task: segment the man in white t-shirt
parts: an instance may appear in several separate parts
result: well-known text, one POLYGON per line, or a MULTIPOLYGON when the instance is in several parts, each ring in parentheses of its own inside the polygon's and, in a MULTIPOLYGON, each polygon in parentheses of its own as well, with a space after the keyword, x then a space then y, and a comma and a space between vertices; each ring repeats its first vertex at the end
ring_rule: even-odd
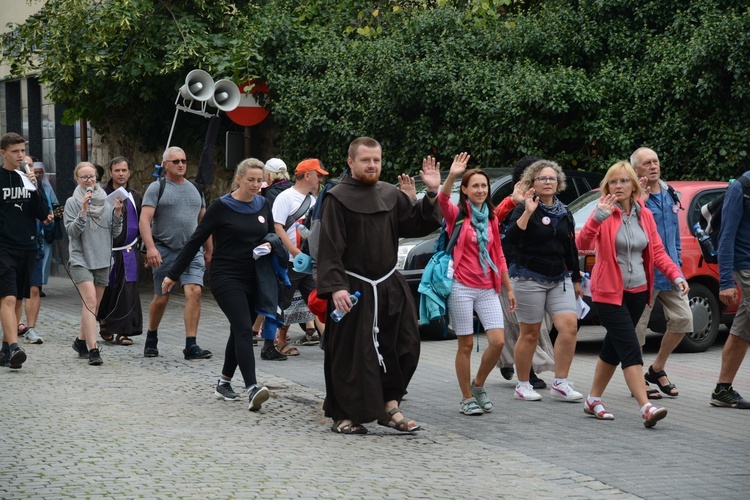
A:
MULTIPOLYGON (((291 303, 294 292, 299 290, 306 305, 310 293, 315 289, 316 285, 311 274, 301 273, 294 271, 293 266, 294 258, 301 253, 301 240, 299 234, 298 227, 311 212, 319 186, 328 174, 322 167, 319 159, 306 159, 299 163, 295 170, 294 185, 279 194, 274 201, 272 210, 276 231, 289 253, 288 272, 292 287, 284 287, 284 294, 281 305, 282 309, 288 308, 291 303)), ((297 349, 287 344, 287 324, 279 332, 276 349, 264 347, 261 351, 261 358, 267 360, 285 360, 287 355, 295 355, 299 353, 297 349)), ((319 341, 319 337, 307 331, 302 343, 306 345, 313 345, 319 341)))

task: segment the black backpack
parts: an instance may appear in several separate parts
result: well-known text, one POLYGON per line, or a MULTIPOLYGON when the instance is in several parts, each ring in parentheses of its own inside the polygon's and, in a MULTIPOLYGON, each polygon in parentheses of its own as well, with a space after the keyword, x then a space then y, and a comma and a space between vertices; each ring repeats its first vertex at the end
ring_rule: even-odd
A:
MULTIPOLYGON (((699 223, 700 228, 711 237, 714 251, 707 255, 703 251, 703 257, 706 262, 711 263, 715 263, 718 261, 716 255, 718 248, 718 242, 722 219, 722 211, 725 193, 722 194, 710 202, 702 206, 700 210, 701 216, 699 223)), ((750 202, 750 178, 743 175, 736 180, 743 185, 743 206, 750 202)))
POLYGON ((307 235, 304 240, 302 246, 301 251, 311 257, 313 261, 314 276, 317 276, 317 267, 321 225, 324 206, 324 201, 329 191, 338 184, 340 179, 329 179, 319 193, 315 204, 310 215, 309 213, 304 222, 304 226, 307 230, 307 235))

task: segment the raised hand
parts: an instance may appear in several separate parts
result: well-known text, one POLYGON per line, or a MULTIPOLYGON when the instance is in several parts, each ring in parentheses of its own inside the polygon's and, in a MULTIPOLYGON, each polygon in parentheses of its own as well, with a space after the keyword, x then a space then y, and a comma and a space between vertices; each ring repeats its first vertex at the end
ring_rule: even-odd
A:
POLYGON ((412 200, 416 200, 416 195, 415 180, 407 174, 398 175, 399 186, 401 191, 408 195, 412 200))
POLYGON ((649 198, 650 194, 650 186, 648 185, 648 181, 647 177, 644 176, 639 178, 639 182, 642 188, 643 192, 641 199, 645 202, 649 198))
POLYGON ((470 154, 463 152, 456 155, 451 166, 450 171, 450 175, 456 178, 460 177, 464 172, 470 159, 470 154))
POLYGON ((607 215, 611 215, 613 212, 616 200, 615 196, 611 194, 607 194, 609 195, 602 196, 597 207, 607 213, 607 215))
POLYGON ((526 191, 523 198, 525 203, 525 211, 530 214, 534 212, 537 208, 539 203, 539 199, 535 192, 535 188, 531 188, 526 191))
POLYGON ((420 172, 420 176, 428 192, 436 192, 440 185, 440 171, 439 173, 440 164, 433 156, 427 156, 423 161, 422 169, 420 172))
POLYGON ((511 197, 512 201, 517 205, 524 200, 524 186, 522 181, 518 181, 514 186, 513 193, 512 191, 511 197))
POLYGON ((123 203, 121 198, 120 197, 116 197, 114 207, 114 212, 117 217, 121 217, 122 215, 122 211, 123 203))

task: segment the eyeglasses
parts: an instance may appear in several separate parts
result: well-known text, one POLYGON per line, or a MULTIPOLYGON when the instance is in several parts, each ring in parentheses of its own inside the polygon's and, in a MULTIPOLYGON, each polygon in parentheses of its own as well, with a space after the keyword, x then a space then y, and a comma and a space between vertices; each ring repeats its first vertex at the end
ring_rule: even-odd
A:
POLYGON ((85 181, 95 180, 96 178, 96 176, 79 176, 78 178, 85 181))
POLYGON ((628 184, 632 182, 631 178, 627 178, 615 179, 611 179, 608 181, 608 185, 613 186, 618 186, 616 185, 621 184, 623 185, 628 184))
POLYGON ((174 164, 187 164, 187 160, 185 159, 178 159, 174 160, 166 160, 174 164))
POLYGON ((544 183, 557 183, 559 178, 555 177, 538 177, 533 180, 538 181, 544 183))

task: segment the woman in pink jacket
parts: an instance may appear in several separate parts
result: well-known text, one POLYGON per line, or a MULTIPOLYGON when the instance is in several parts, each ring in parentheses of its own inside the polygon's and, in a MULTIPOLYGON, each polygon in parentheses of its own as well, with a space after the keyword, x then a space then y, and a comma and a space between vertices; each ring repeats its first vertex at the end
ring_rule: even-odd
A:
POLYGON ((582 250, 596 249, 596 261, 591 278, 591 296, 599 318, 606 329, 606 334, 595 370, 591 391, 584 404, 584 412, 599 419, 611 420, 615 417, 603 407, 601 397, 616 369, 617 365, 621 364, 626 383, 639 404, 645 428, 652 427, 667 415, 667 409, 654 407, 648 400, 642 374, 643 362, 635 327, 651 295, 654 283, 654 266, 670 279, 684 295, 688 293, 689 288, 679 269, 665 251, 657 231, 653 216, 641 200, 642 188, 631 165, 626 162, 619 162, 610 167, 601 184, 603 195, 597 207, 576 238, 577 247, 582 250))
MULTIPOLYGON (((515 310, 516 300, 511 287, 498 226, 498 220, 494 215, 494 207, 490 199, 490 179, 486 173, 479 169, 465 170, 470 157, 466 152, 455 156, 447 177, 438 195, 438 201, 445 219, 446 229, 449 234, 455 230, 461 231, 453 251, 453 287, 448 299, 448 305, 454 330, 458 338, 458 350, 455 361, 456 372, 462 396, 459 412, 466 415, 478 415, 492 411, 493 405, 484 388, 484 382, 500 358, 504 344, 504 329, 503 316, 498 294, 503 286, 507 289, 510 313, 515 310), (475 378, 471 381, 470 366, 474 328, 473 314, 475 310, 487 334, 488 346, 483 355, 475 378), (451 202, 450 197, 455 180, 462 176, 458 206, 451 202), (459 214, 463 214, 464 222, 456 228, 455 224, 459 214)), ((435 158, 429 157, 422 162, 427 166, 435 164, 435 158)))

